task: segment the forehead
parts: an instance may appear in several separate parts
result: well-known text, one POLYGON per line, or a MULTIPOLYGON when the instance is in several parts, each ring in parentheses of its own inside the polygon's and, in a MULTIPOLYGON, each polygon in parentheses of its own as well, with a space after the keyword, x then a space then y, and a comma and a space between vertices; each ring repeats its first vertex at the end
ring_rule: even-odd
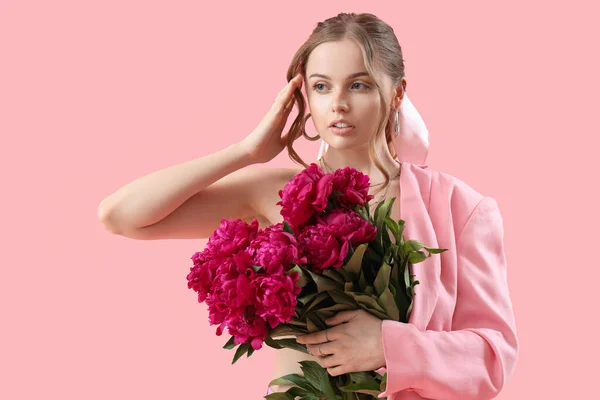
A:
POLYGON ((361 49, 357 43, 349 39, 341 41, 329 42, 322 43, 315 48, 309 56, 306 65, 306 73, 307 77, 314 73, 323 74, 329 76, 333 79, 342 79, 351 73, 365 71, 364 60, 361 49))

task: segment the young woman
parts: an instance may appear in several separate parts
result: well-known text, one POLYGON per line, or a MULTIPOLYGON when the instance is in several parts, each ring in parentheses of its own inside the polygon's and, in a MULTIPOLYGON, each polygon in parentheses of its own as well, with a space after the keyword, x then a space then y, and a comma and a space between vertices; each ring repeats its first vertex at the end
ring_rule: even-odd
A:
MULTIPOLYGON (((278 191, 307 165, 292 148, 293 143, 302 136, 310 140, 323 139, 318 161, 326 173, 349 165, 371 177, 371 211, 386 198, 397 197, 390 217, 406 221, 405 236, 448 251, 413 266, 413 272, 419 281, 409 323, 379 319, 364 311, 338 313, 329 323, 330 328, 297 339, 307 345, 311 355, 286 349, 277 351, 273 378, 300 371, 298 360, 309 359, 317 361, 332 375, 371 370, 388 373, 386 396, 390 399, 490 399, 498 394, 515 369, 519 348, 512 306, 507 285, 507 270, 503 242, 503 222, 497 203, 451 175, 429 170, 424 164, 428 147, 428 136, 423 126, 408 132, 400 129, 406 121, 406 81, 401 48, 391 27, 371 14, 341 14, 318 24, 309 38, 296 53, 287 72, 288 84, 281 90, 269 111, 256 129, 240 142, 215 153, 152 173, 126 185, 105 199, 99 207, 99 217, 110 232, 136 239, 208 238, 224 218, 258 219, 261 227, 280 222, 278 191), (244 168, 250 165, 268 162, 286 148, 291 158, 302 166, 298 168, 244 168), (282 132, 294 103, 299 112, 288 133, 282 132), (306 136, 305 123, 310 116, 319 135, 313 137, 306 136), (305 117, 306 102, 310 111, 305 117)), ((288 387, 273 387, 274 391, 285 391, 288 387)))

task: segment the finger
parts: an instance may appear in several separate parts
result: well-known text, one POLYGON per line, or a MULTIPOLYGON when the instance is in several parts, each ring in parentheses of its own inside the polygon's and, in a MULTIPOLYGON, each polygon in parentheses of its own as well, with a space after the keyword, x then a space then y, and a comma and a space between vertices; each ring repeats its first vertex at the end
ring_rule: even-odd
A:
POLYGON ((285 96, 285 95, 289 89, 292 84, 292 81, 290 81, 282 88, 281 88, 276 97, 274 103, 275 103, 280 99, 285 96))
POLYGON ((285 87, 281 89, 272 105, 272 110, 276 110, 278 112, 282 111, 285 113, 291 111, 293 107, 294 99, 293 94, 297 87, 297 82, 301 77, 301 73, 288 82, 288 83, 285 87))
POLYGON ((280 90, 279 95, 282 95, 290 92, 291 91, 295 90, 296 86, 297 86, 299 81, 298 77, 302 75, 298 75, 294 77, 280 90))
POLYGON ((328 342, 327 337, 331 340, 331 332, 320 331, 317 332, 300 336, 297 337, 297 342, 303 344, 316 344, 328 342))
POLYGON ((284 116, 286 116, 290 114, 292 108, 293 108, 289 101, 288 101, 286 105, 282 100, 278 100, 272 104, 272 110, 277 114, 281 114, 282 112, 284 116))
POLYGON ((327 368, 331 368, 336 367, 341 365, 341 362, 338 357, 334 354, 325 357, 321 357, 319 361, 320 366, 327 369, 327 368))
POLYGON ((290 112, 292 110, 295 100, 293 96, 291 96, 291 97, 286 104, 284 108, 286 112, 290 112))
POLYGON ((338 365, 340 366, 336 366, 328 368, 327 369, 328 373, 332 376, 336 376, 341 375, 347 373, 347 367, 346 367, 343 365, 338 365))
POLYGON ((289 116, 290 112, 292 111, 295 100, 293 97, 287 99, 287 103, 286 101, 285 103, 286 99, 280 99, 274 103, 273 102, 273 107, 276 113, 278 113, 283 112, 283 113, 285 117, 289 116))
POLYGON ((347 311, 342 311, 338 313, 332 317, 325 320, 325 322, 329 325, 337 325, 342 323, 347 322, 355 318, 360 310, 345 310, 347 311))
POLYGON ((327 343, 323 343, 311 345, 307 345, 307 348, 310 354, 314 356, 322 357, 326 357, 332 354, 333 354, 332 347, 330 342, 325 342, 327 343))

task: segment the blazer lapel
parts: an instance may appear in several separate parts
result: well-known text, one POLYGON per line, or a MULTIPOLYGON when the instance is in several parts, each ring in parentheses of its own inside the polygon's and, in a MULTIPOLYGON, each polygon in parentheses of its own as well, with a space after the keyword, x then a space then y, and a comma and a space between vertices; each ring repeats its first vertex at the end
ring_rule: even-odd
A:
MULTIPOLYGON (((400 180, 400 211, 401 219, 405 221, 404 240, 416 240, 428 247, 438 247, 436 235, 429 214, 431 175, 416 169, 428 167, 403 162, 400 180)), ((411 274, 415 275, 414 279, 420 282, 414 287, 415 295, 413 299, 413 306, 408 323, 412 324, 420 330, 425 331, 433 313, 439 295, 441 266, 441 258, 439 254, 432 254, 429 258, 412 266, 411 274)))

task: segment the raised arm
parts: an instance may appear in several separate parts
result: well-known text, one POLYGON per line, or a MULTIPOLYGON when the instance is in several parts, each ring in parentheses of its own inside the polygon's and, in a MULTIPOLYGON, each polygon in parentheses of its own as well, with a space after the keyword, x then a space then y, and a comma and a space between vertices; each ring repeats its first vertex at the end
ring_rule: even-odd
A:
POLYGON ((209 155, 153 172, 124 186, 103 200, 98 208, 98 216, 107 229, 116 234, 138 239, 207 238, 219 225, 222 219, 244 219, 254 216, 262 190, 271 178, 282 176, 283 172, 267 168, 243 169, 251 164, 268 162, 285 148, 288 133, 281 135, 294 102, 293 93, 302 86, 302 76, 298 75, 287 83, 280 91, 270 109, 257 127, 241 142, 209 155))
POLYGON ((243 168, 252 164, 251 160, 239 145, 235 144, 209 155, 153 172, 125 185, 102 201, 98 208, 99 218, 108 230, 116 234, 139 239, 200 238, 208 237, 218 226, 221 218, 235 217, 240 218, 250 216, 254 211, 252 207, 252 183, 256 181, 265 168, 251 169, 243 168))

